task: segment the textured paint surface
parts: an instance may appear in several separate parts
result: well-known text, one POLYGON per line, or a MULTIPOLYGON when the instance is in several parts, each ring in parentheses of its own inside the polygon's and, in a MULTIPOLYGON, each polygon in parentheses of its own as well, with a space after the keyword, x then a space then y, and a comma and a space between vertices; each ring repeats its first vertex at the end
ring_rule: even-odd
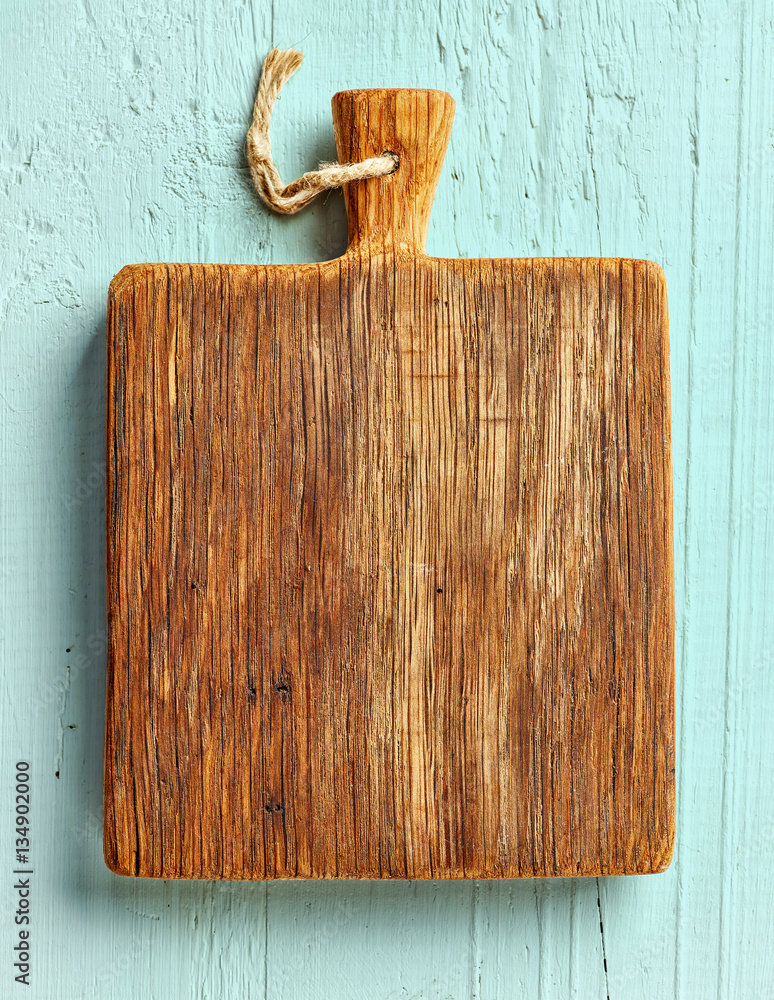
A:
POLYGON ((0 407, 2 414, 2 685, 0 689, 0 870, 3 874, 0 962, 2 995, 44 997, 606 997, 773 997, 774 798, 772 794, 774 679, 774 474, 772 222, 774 218, 773 3, 450 3, 297 3, 65 0, 33 5, 11 0, 2 6, 0 162, 3 226, 0 248, 0 407), (363 86, 429 86, 447 89, 458 102, 456 123, 430 226, 428 252, 447 256, 604 254, 651 258, 664 266, 669 287, 672 353, 678 654, 678 829, 675 861, 667 874, 629 879, 525 883, 209 884, 134 882, 111 875, 102 863, 100 826, 104 685, 104 536, 105 298, 110 277, 125 263, 146 260, 240 263, 321 260, 341 252, 347 230, 337 192, 294 219, 271 218, 251 193, 242 147, 260 61, 270 45, 301 47, 308 59, 280 97, 273 136, 277 160, 287 179, 335 155, 329 101, 335 90, 363 86), (32 988, 13 987, 12 763, 29 758, 33 777, 32 988))

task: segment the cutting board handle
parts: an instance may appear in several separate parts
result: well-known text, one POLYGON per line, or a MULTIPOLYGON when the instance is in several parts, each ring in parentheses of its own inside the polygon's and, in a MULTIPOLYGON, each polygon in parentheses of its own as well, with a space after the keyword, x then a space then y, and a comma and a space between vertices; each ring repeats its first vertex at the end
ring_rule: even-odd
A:
POLYGON ((452 97, 443 91, 412 89, 368 89, 338 92, 332 99, 333 118, 339 161, 356 162, 391 151, 399 156, 398 170, 388 176, 348 182, 343 188, 348 222, 348 253, 380 253, 389 252, 424 253, 430 213, 453 123, 455 103, 452 97))

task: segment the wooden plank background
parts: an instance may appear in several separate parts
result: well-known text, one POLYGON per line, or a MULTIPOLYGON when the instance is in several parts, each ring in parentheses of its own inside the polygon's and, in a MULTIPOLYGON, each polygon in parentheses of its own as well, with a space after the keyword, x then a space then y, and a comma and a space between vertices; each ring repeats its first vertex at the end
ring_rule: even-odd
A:
POLYGON ((153 8, 134 0, 54 0, 41 6, 8 0, 0 13, 3 46, 0 148, 3 236, 0 242, 0 410, 2 414, 2 634, 0 853, 6 877, 1 925, 3 993, 37 997, 543 997, 774 997, 772 899, 774 644, 774 472, 772 227, 774 142, 773 3, 637 3, 426 3, 171 1, 153 8), (327 259, 342 251, 347 228, 337 192, 294 219, 271 217, 252 194, 242 148, 260 61, 270 45, 301 47, 308 59, 281 96, 272 135, 277 159, 288 178, 334 155, 329 98, 338 89, 362 86, 430 86, 446 89, 458 100, 454 132, 430 227, 428 252, 453 257, 594 254, 653 258, 666 269, 670 302, 675 491, 678 723, 678 830, 675 862, 666 874, 627 879, 524 882, 251 885, 135 882, 112 876, 101 861, 101 793, 105 644, 104 533, 105 301, 108 282, 124 263, 146 260, 277 263, 327 259), (33 777, 32 988, 12 985, 12 764, 29 758, 33 777))

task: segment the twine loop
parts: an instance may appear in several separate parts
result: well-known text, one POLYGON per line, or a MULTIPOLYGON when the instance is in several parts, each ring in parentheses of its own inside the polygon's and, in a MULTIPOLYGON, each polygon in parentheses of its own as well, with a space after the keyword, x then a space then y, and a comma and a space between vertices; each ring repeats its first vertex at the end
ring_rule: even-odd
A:
POLYGON ((304 57, 300 51, 280 49, 271 49, 264 62, 253 110, 252 122, 247 134, 247 157, 253 182, 260 197, 271 209, 284 214, 293 214, 306 206, 320 193, 351 181, 383 176, 393 173, 399 167, 399 156, 390 151, 356 163, 324 163, 316 170, 308 172, 289 184, 284 184, 273 161, 269 136, 269 125, 276 100, 283 85, 298 69, 304 57))

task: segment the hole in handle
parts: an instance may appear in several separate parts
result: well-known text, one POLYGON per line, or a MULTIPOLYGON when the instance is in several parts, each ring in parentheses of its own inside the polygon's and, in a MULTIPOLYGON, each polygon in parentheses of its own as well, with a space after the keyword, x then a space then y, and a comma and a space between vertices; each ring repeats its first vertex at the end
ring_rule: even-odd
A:
POLYGON ((394 164, 393 169, 383 176, 389 176, 396 172, 400 165, 400 158, 398 154, 391 150, 384 150, 381 156, 389 156, 393 158, 394 164))

